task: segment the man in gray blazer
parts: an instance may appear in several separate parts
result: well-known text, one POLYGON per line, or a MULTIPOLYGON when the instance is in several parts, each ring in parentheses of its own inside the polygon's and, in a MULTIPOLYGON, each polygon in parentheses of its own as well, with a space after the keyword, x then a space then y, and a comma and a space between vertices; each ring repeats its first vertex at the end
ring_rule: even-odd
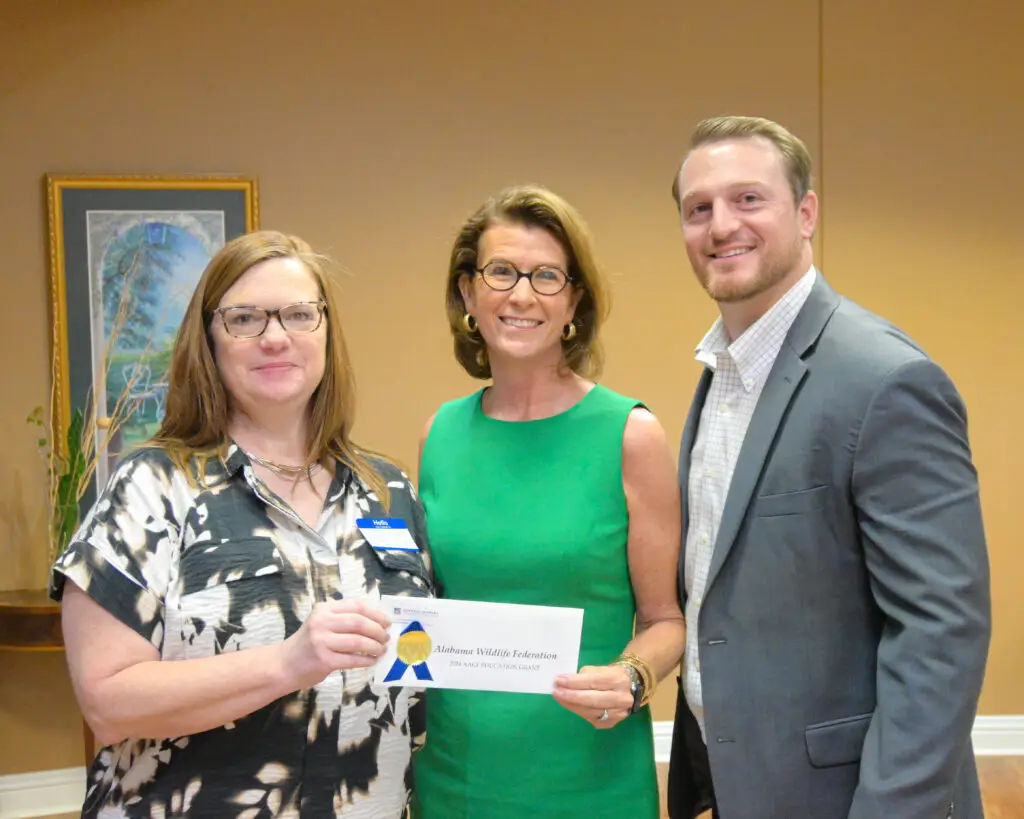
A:
POLYGON ((835 293, 813 265, 811 241, 819 211, 804 143, 776 123, 752 117, 720 117, 700 123, 673 187, 690 264, 722 315, 698 346, 697 359, 706 364, 684 430, 679 463, 684 513, 680 581, 688 634, 678 702, 669 783, 670 817, 688 819, 711 807, 720 819, 978 819, 983 813, 970 736, 990 639, 989 573, 975 469, 972 464, 964 404, 948 376, 901 330, 835 293))

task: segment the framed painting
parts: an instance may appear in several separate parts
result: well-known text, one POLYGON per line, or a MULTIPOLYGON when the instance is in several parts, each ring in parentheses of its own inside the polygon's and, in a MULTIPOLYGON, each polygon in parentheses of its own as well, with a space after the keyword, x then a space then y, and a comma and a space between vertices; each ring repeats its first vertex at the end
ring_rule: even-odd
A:
POLYGON ((94 482, 81 503, 90 505, 97 485, 102 486, 118 457, 152 436, 162 420, 171 350, 186 307, 199 278, 212 256, 229 240, 258 228, 257 179, 229 176, 97 176, 48 174, 45 179, 48 211, 52 314, 53 395, 52 408, 54 441, 63 451, 73 410, 93 406, 86 415, 103 456, 97 459, 94 482), (115 414, 120 422, 112 427, 110 421, 115 414))

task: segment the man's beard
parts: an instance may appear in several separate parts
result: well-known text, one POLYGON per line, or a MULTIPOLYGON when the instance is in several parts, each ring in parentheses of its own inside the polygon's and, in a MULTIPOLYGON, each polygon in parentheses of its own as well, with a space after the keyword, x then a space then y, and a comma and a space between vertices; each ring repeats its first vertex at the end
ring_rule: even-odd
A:
POLYGON ((756 297, 773 288, 790 275, 800 260, 802 245, 801 237, 797 237, 787 253, 766 260, 753 278, 739 281, 731 281, 728 276, 722 280, 712 275, 702 279, 701 284, 709 295, 717 302, 724 303, 742 302, 756 297))

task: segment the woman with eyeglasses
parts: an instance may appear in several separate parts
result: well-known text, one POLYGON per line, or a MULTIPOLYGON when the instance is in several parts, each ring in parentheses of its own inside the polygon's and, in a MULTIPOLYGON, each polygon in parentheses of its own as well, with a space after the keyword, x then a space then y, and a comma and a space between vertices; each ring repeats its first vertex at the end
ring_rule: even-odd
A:
POLYGON ((680 498, 673 459, 660 424, 641 403, 594 383, 602 362, 598 335, 608 310, 608 294, 581 217, 566 201, 542 187, 518 187, 502 191, 479 208, 461 228, 451 254, 445 301, 457 360, 471 376, 492 382, 472 395, 444 404, 427 424, 420 447, 420 485, 438 580, 447 598, 585 609, 579 671, 557 679, 552 696, 428 689, 428 744, 416 758, 415 819, 509 819, 554 817, 655 819, 659 814, 651 719, 647 705, 659 680, 678 665, 684 648, 684 626, 676 588, 680 535, 680 498))
POLYGON ((411 690, 373 686, 373 666, 386 647, 389 619, 380 610, 380 594, 432 596, 433 580, 421 508, 414 488, 396 466, 359 448, 350 438, 354 409, 353 378, 338 311, 337 286, 325 260, 297 237, 266 231, 237 237, 212 258, 193 294, 173 349, 165 419, 154 440, 122 461, 54 570, 54 596, 61 600, 67 658, 79 704, 102 747, 89 772, 83 816, 278 817, 397 819, 405 814, 412 752, 423 740, 423 708, 411 690), (370 518, 404 519, 411 551, 379 551, 363 536, 370 518))

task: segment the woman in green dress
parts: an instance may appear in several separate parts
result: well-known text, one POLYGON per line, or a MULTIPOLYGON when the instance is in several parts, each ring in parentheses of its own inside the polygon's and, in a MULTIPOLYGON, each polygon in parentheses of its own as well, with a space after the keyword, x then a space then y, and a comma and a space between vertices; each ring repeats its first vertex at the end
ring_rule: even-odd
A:
POLYGON ((678 666, 684 647, 684 624, 676 588, 682 512, 675 468, 662 426, 642 404, 594 383, 601 361, 598 333, 608 310, 608 295, 581 218, 567 202, 542 187, 509 188, 488 201, 465 223, 454 244, 448 275, 447 309, 459 363, 474 377, 492 380, 487 388, 443 405, 427 424, 421 443, 420 487, 437 574, 446 598, 582 608, 584 613, 579 672, 557 678, 551 695, 429 689, 426 748, 416 755, 413 817, 417 819, 514 819, 544 817, 657 819, 658 801, 649 700, 658 680, 678 666))

